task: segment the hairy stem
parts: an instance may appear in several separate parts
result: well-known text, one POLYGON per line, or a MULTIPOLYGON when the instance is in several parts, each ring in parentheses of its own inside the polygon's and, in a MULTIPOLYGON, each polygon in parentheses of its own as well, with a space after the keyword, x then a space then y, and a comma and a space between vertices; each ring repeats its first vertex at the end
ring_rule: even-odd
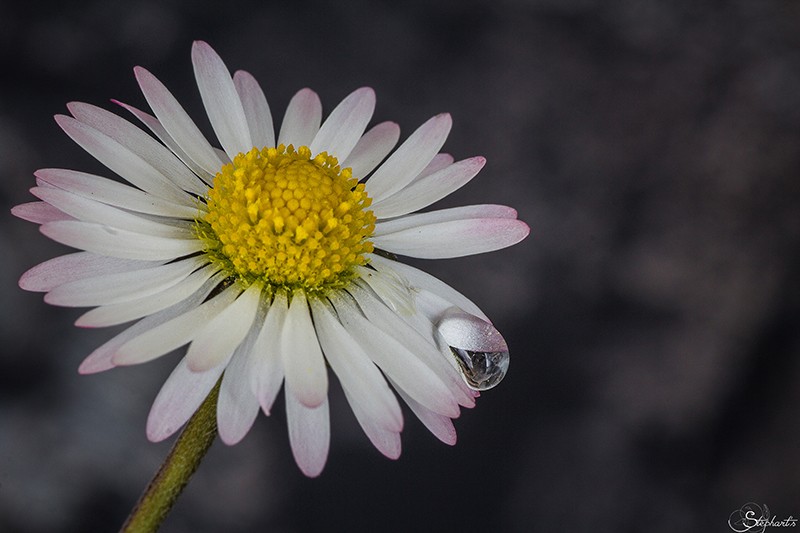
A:
POLYGON ((184 428, 165 460, 145 490, 121 529, 121 533, 151 533, 156 532, 196 470, 215 439, 217 433, 216 408, 220 384, 219 381, 184 428))

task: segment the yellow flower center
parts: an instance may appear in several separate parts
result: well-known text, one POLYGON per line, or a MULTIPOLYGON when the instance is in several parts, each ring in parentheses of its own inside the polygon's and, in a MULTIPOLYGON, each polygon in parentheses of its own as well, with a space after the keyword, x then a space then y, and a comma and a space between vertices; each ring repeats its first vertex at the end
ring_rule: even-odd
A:
POLYGON ((366 264, 365 254, 373 251, 373 245, 368 239, 374 231, 376 219, 372 211, 367 209, 371 203, 362 184, 352 177, 350 168, 341 169, 336 158, 323 152, 312 158, 309 148, 280 145, 276 148, 254 149, 236 156, 231 164, 225 164, 216 176, 206 198, 208 212, 196 221, 197 235, 207 243, 206 254, 221 265, 230 275, 246 285, 259 281, 270 287, 301 288, 311 292, 320 292, 344 286, 353 276, 353 266, 366 264))

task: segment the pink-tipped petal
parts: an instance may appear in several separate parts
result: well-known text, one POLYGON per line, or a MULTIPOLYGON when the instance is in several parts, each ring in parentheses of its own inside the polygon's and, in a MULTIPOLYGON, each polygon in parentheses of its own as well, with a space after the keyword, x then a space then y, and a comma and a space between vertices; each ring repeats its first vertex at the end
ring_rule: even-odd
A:
POLYGON ((307 88, 301 90, 291 99, 282 122, 277 144, 292 145, 296 148, 310 144, 319 129, 322 115, 322 106, 318 95, 313 91, 307 88))
POLYGON ((417 417, 434 436, 444 443, 451 446, 455 445, 457 440, 457 434, 451 418, 435 413, 420 404, 410 397, 401 388, 395 387, 398 392, 417 417))
POLYGON ((377 236, 394 233, 402 230, 444 222, 475 219, 516 219, 518 213, 515 209, 502 205, 486 204, 464 206, 413 214, 378 222, 373 235, 377 236))
MULTIPOLYGON (((182 219, 193 219, 198 215, 200 206, 187 199, 187 204, 180 204, 169 201, 116 181, 111 180, 103 177, 65 169, 40 169, 34 173, 38 180, 46 185, 67 191, 85 198, 131 211, 182 219)), ((204 195, 207 190, 204 186, 198 194, 204 195)))
POLYGON ((308 477, 316 477, 323 471, 329 450, 330 436, 329 404, 326 398, 318 407, 310 408, 302 404, 293 394, 287 393, 285 397, 288 429, 290 443, 293 455, 300 470, 308 477))
POLYGON ((192 341, 203 329, 207 324, 232 303, 241 290, 235 286, 231 286, 220 294, 206 302, 129 340, 119 347, 112 359, 113 364, 119 366, 138 364, 152 360, 161 356, 192 341))
MULTIPOLYGON (((472 407, 475 403, 469 389, 464 383, 450 354, 444 356, 434 336, 434 325, 430 322, 424 334, 420 332, 377 299, 371 291, 361 282, 357 282, 350 290, 351 295, 355 298, 363 312, 376 329, 384 332, 401 344, 406 353, 410 353, 435 374, 438 379, 445 385, 451 400, 463 406, 472 407)), ((419 401, 431 409, 443 415, 453 418, 459 415, 457 405, 447 411, 435 407, 414 396, 419 401)))
POLYGON ((203 261, 198 257, 149 268, 117 273, 100 275, 63 284, 48 292, 44 299, 48 304, 71 307, 85 307, 121 303, 156 294, 177 284, 203 265, 203 261))
POLYGON ((458 416, 458 406, 451 392, 431 368, 424 363, 402 343, 372 323, 363 316, 353 302, 343 296, 334 300, 334 305, 339 315, 339 320, 345 325, 352 336, 369 356, 381 369, 385 374, 425 406, 441 414, 448 416, 458 416))
POLYGON ((97 276, 125 272, 152 267, 160 263, 116 258, 85 252, 76 252, 48 260, 30 269, 21 276, 19 283, 21 289, 38 292, 47 292, 63 284, 97 276))
POLYGON ((149 316, 129 327, 93 351, 82 363, 79 368, 79 374, 90 374, 108 370, 116 366, 112 360, 118 349, 129 340, 195 308, 201 304, 218 283, 212 278, 199 290, 189 298, 162 311, 149 316))
POLYGON ((26 203, 15 206, 11 209, 11 213, 18 218, 37 224, 44 224, 52 222, 71 220, 75 219, 46 202, 39 201, 26 203))
POLYGON ((233 82, 242 104, 253 144, 256 148, 271 147, 275 146, 275 135, 272 115, 266 98, 259 84, 251 74, 245 71, 237 71, 233 77, 233 82))
POLYGON ((400 255, 426 259, 436 259, 460 257, 498 250, 520 242, 529 234, 530 229, 524 222, 514 219, 488 219, 482 218, 435 223, 411 228, 373 238, 375 247, 400 255))
POLYGON ((134 72, 141 89, 148 103, 166 132, 172 137, 185 154, 206 172, 213 176, 219 171, 223 163, 216 153, 211 145, 175 98, 158 79, 145 69, 141 67, 135 67, 134 72))
POLYGON ((51 187, 35 187, 31 189, 31 193, 77 220, 105 225, 114 228, 124 228, 130 231, 154 236, 181 239, 192 239, 195 234, 189 223, 164 224, 126 211, 64 190, 51 187))
POLYGON ((386 429, 385 425, 379 420, 372 417, 365 411, 367 406, 359 401, 353 399, 349 393, 345 392, 346 397, 360 426, 371 442, 384 456, 390 459, 395 460, 399 458, 402 450, 400 432, 389 429, 386 429))
POLYGON ((476 157, 458 162, 421 179, 416 180, 403 189, 379 202, 372 205, 372 210, 379 219, 401 216, 424 208, 445 197, 466 184, 483 168, 486 160, 482 157, 476 157))
POLYGON ((120 303, 101 306, 90 310, 76 320, 75 325, 79 327, 106 327, 124 323, 156 313, 188 298, 198 290, 216 273, 220 283, 223 276, 219 275, 217 265, 208 265, 194 272, 175 285, 155 294, 120 303))
POLYGON ((148 439, 153 442, 160 442, 173 434, 185 424, 197 410, 214 386, 222 373, 223 368, 213 368, 206 372, 198 373, 190 371, 184 357, 180 362, 163 385, 152 406, 148 417, 146 431, 148 439))
POLYGON ((369 423, 390 431, 398 433, 402 430, 403 420, 400 406, 381 373, 369 357, 335 317, 331 309, 320 301, 313 300, 312 311, 319 338, 327 360, 338 377, 348 397, 350 404, 358 406, 363 417, 369 419, 369 423))
POLYGON ((171 181, 177 186, 196 195, 204 195, 205 188, 201 181, 178 159, 174 153, 137 127, 115 114, 93 105, 79 102, 71 102, 67 107, 76 119, 108 136, 129 149, 143 159, 171 181))
POLYGON ((324 151, 337 158, 340 162, 346 159, 362 135, 373 114, 376 102, 375 93, 371 88, 365 87, 352 92, 334 109, 318 131, 309 147, 313 155, 324 151))
POLYGON ((186 196, 184 192, 149 163, 126 146, 118 142, 112 138, 70 116, 62 115, 56 115, 55 120, 68 136, 90 154, 107 167, 130 183, 149 193, 178 203, 186 201, 186 196))
POLYGON ((207 114, 218 139, 231 161, 238 153, 249 151, 253 146, 247 121, 241 101, 235 87, 229 71, 220 57, 208 44, 202 41, 195 41, 192 48, 192 60, 196 79, 207 114))
POLYGON ((444 143, 452 125, 452 120, 449 114, 440 114, 430 119, 417 129, 372 175, 367 182, 366 189, 375 202, 379 201, 402 189, 407 185, 428 165, 444 143))

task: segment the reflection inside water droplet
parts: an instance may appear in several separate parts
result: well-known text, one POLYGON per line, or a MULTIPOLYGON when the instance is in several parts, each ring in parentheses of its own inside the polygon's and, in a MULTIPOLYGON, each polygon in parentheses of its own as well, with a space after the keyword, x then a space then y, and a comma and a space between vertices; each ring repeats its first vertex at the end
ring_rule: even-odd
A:
POLYGON ((450 348, 458 363, 465 383, 474 390, 483 391, 493 388, 503 379, 507 372, 510 360, 509 352, 505 351, 493 352, 477 352, 450 346, 450 348))

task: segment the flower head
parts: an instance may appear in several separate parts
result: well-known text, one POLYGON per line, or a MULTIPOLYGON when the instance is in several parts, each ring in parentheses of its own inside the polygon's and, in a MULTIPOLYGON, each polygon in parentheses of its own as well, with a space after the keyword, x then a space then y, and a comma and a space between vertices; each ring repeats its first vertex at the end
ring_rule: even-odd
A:
POLYGON ((467 183, 485 164, 481 156, 456 162, 441 150, 452 124, 449 114, 438 115, 425 122, 393 152, 401 134, 395 122, 381 122, 365 132, 375 106, 375 92, 365 87, 348 95, 323 122, 320 98, 305 88, 291 99, 276 139, 270 108, 258 83, 246 72, 231 74, 208 44, 196 41, 191 53, 200 94, 221 150, 211 144, 164 85, 142 67, 134 72, 153 115, 117 101, 150 131, 151 135, 119 116, 83 102, 67 105, 72 116, 58 115, 55 120, 74 141, 129 184, 82 172, 60 169, 39 169, 33 193, 40 201, 14 207, 16 216, 41 224, 41 231, 53 240, 81 250, 38 265, 21 276, 20 287, 47 293, 44 300, 55 305, 92 308, 76 321, 80 327, 102 327, 137 321, 89 355, 79 367, 83 374, 149 361, 187 344, 189 348, 157 396, 147 421, 147 436, 157 442, 181 428, 221 377, 217 414, 220 438, 231 445, 245 437, 260 409, 268 415, 283 384, 292 452, 303 473, 318 476, 325 464, 329 445, 328 368, 337 376, 360 425, 376 447, 389 458, 399 457, 403 416, 393 388, 434 435, 450 445, 456 441, 452 421, 463 407, 473 407, 477 393, 501 380, 509 363, 506 342, 476 305, 443 282, 395 259, 397 255, 421 258, 449 258, 491 251, 520 242, 530 231, 509 206, 479 205, 416 213, 467 183))

